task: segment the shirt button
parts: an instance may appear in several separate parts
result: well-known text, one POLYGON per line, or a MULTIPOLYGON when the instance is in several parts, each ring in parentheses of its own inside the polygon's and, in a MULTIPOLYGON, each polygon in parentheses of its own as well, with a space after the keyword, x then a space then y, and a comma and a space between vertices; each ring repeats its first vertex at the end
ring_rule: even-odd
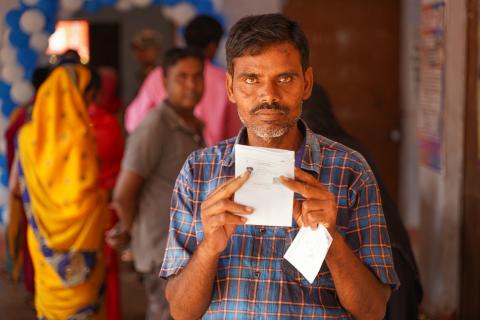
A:
POLYGON ((255 278, 259 279, 258 278, 260 277, 260 273, 261 272, 257 271, 255 273, 255 278))
POLYGON ((259 231, 261 235, 262 233, 262 235, 266 233, 266 229, 264 228, 260 228, 259 231))

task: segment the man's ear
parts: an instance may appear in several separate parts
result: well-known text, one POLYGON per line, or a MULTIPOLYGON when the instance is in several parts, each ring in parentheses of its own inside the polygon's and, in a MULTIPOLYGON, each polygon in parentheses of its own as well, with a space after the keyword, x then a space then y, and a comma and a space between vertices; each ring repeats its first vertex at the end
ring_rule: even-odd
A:
POLYGON ((227 70, 226 77, 226 84, 227 94, 228 98, 231 103, 236 104, 236 101, 233 94, 233 75, 228 71, 227 70))
POLYGON ((303 100, 308 100, 306 99, 310 98, 312 90, 314 80, 313 79, 313 70, 311 66, 309 66, 304 73, 304 77, 305 83, 304 87, 303 100))

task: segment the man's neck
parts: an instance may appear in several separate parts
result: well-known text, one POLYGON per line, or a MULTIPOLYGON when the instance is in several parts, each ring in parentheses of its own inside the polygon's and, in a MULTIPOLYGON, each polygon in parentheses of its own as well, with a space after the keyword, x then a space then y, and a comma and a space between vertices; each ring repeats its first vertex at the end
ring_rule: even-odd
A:
POLYGON ((248 140, 247 144, 251 146, 260 147, 272 148, 296 151, 299 147, 303 139, 303 135, 297 125, 289 130, 286 134, 280 137, 267 140, 259 137, 255 135, 247 130, 247 136, 248 140))
POLYGON ((167 100, 166 102, 175 112, 185 123, 188 126, 197 130, 200 127, 199 120, 195 117, 194 112, 194 108, 184 108, 178 107, 173 104, 167 100))

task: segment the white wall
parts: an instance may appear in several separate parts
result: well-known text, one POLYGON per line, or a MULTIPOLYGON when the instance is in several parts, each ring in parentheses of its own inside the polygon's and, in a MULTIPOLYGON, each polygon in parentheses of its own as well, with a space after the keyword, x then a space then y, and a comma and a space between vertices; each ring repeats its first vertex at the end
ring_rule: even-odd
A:
POLYGON ((419 165, 417 147, 418 91, 418 66, 415 46, 419 35, 415 28, 419 24, 420 0, 404 0, 403 6, 402 39, 403 44, 402 55, 402 91, 404 116, 403 120, 404 128, 402 154, 401 211, 406 213, 405 220, 408 228, 412 233, 412 239, 418 262, 425 293, 424 308, 431 315, 448 315, 457 309, 459 300, 460 230, 462 203, 461 199, 463 176, 463 144, 465 99, 466 33, 466 0, 447 1, 446 36, 446 67, 444 100, 445 104, 443 121, 444 127, 444 146, 445 158, 443 172, 438 173, 419 165))

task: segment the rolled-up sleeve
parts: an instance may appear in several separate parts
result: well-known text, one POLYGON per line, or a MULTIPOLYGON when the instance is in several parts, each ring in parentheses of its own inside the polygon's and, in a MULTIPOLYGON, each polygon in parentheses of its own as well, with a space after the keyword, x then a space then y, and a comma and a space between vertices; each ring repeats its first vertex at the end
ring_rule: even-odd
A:
POLYGON ((379 190, 373 174, 365 162, 366 169, 357 181, 357 185, 350 191, 351 202, 349 227, 346 236, 346 241, 363 262, 377 277, 384 284, 388 284, 393 290, 399 286, 399 281, 395 271, 389 236, 383 211, 381 201, 379 190))
POLYGON ((197 246, 196 231, 195 231, 193 191, 191 183, 192 179, 192 173, 190 163, 191 155, 185 163, 176 181, 172 196, 170 215, 170 224, 167 245, 163 262, 159 276, 166 279, 178 273, 187 265, 197 246))

